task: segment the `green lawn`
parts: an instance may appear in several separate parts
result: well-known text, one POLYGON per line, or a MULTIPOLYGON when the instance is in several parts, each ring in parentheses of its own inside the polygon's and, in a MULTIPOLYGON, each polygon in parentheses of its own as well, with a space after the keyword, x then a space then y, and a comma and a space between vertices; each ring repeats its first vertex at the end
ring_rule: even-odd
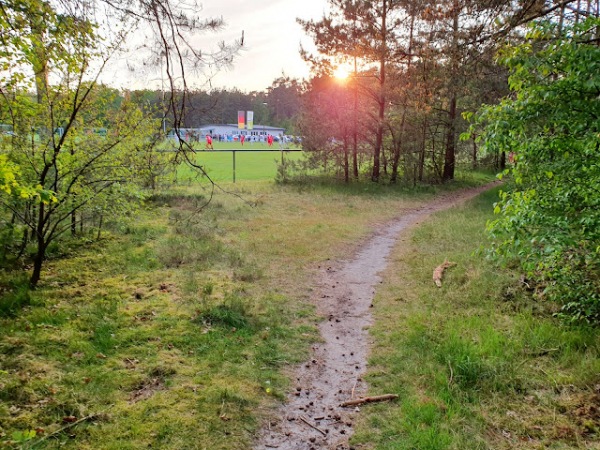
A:
MULTIPOLYGON (((235 152, 236 174, 236 180, 273 180, 277 172, 277 164, 281 162, 282 154, 278 146, 274 145, 267 153, 269 148, 266 144, 256 143, 250 145, 246 144, 241 152, 235 152), (261 151, 247 151, 249 150, 263 150, 261 151)), ((214 181, 233 181, 233 152, 229 151, 220 152, 217 150, 238 150, 242 148, 239 143, 214 143, 215 152, 198 151, 197 162, 204 167, 214 181)), ((283 157, 288 160, 297 160, 303 157, 303 152, 283 151, 283 157)), ((178 178, 188 178, 194 176, 188 167, 183 166, 178 172, 178 178)))

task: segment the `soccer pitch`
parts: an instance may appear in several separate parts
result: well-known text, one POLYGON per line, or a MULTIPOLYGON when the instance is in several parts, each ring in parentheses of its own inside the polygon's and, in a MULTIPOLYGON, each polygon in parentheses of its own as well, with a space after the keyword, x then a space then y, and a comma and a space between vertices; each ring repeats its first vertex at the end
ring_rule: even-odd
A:
MULTIPOLYGON (((236 181, 253 180, 273 180, 277 172, 277 164, 281 162, 282 155, 282 151, 271 151, 267 152, 253 151, 235 151, 235 175, 236 181)), ((224 182, 233 181, 233 151, 216 151, 212 152, 199 150, 196 155, 196 162, 203 167, 211 178, 215 181, 224 182)), ((286 160, 298 160, 302 158, 302 152, 295 151, 291 152, 283 150, 283 158, 286 160)), ((178 172, 178 177, 186 178, 194 175, 192 171, 188 166, 182 166, 178 172)), ((258 144, 255 148, 246 145, 243 150, 259 150, 258 144)), ((219 146, 215 145, 215 150, 220 150, 219 146)), ((240 150, 239 143, 236 150, 240 150)))

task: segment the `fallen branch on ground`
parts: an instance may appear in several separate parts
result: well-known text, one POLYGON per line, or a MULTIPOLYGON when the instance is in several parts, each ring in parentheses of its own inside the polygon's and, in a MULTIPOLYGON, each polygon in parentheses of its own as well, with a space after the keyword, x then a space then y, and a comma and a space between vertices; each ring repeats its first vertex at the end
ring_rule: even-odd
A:
POLYGON ((442 264, 435 268, 433 272, 433 280, 435 284, 439 287, 442 287, 442 280, 443 274, 446 269, 455 265, 457 263, 449 262, 446 260, 442 264))
POLYGON ((324 436, 326 436, 326 432, 311 424, 304 416, 299 416, 300 420, 312 428, 316 430, 322 434, 324 436))
POLYGON ((347 401, 340 404, 341 407, 351 406, 355 406, 367 403, 377 402, 391 400, 398 398, 398 395, 392 394, 387 394, 383 395, 367 397, 364 397, 354 400, 347 401))

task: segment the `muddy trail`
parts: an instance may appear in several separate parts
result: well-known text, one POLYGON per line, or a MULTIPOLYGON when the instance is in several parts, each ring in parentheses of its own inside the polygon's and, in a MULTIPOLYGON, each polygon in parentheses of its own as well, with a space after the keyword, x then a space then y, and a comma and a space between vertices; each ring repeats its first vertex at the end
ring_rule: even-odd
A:
POLYGON ((254 450, 278 449, 283 450, 349 450, 348 440, 353 431, 353 422, 356 415, 360 413, 360 406, 342 407, 341 403, 366 395, 367 387, 362 378, 366 371, 369 348, 368 328, 372 322, 370 311, 375 292, 375 287, 381 280, 378 274, 386 268, 388 255, 405 230, 434 212, 450 208, 488 189, 491 185, 480 187, 443 195, 420 207, 404 212, 402 216, 382 226, 362 244, 354 256, 350 260, 336 262, 320 267, 322 273, 315 290, 314 300, 318 312, 324 319, 319 326, 322 342, 312 346, 311 358, 295 370, 293 383, 286 403, 261 431, 254 450))

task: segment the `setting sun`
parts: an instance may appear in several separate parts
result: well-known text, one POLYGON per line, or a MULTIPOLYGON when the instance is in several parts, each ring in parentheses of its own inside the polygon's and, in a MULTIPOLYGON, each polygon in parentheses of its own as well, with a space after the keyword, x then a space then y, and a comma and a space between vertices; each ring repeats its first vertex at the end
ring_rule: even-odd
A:
POLYGON ((345 68, 339 67, 334 71, 334 77, 338 79, 343 80, 349 77, 350 74, 345 68))

